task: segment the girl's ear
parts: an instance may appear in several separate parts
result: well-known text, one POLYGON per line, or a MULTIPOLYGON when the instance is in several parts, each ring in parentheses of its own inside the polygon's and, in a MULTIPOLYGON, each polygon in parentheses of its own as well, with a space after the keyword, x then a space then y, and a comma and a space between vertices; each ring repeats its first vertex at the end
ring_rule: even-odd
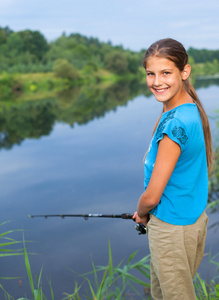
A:
POLYGON ((182 74, 182 79, 184 80, 188 79, 189 75, 190 76, 191 71, 191 67, 188 63, 187 65, 185 65, 184 69, 181 74, 182 74))

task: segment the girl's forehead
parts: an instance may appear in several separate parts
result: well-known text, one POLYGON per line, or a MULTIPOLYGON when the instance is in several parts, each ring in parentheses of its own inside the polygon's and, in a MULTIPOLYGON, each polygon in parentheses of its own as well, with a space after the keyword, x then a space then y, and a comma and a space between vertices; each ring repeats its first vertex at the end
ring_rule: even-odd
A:
POLYGON ((170 60, 166 58, 154 56, 150 57, 149 57, 146 62, 146 69, 157 68, 163 69, 168 68, 176 68, 176 67, 173 61, 170 60))

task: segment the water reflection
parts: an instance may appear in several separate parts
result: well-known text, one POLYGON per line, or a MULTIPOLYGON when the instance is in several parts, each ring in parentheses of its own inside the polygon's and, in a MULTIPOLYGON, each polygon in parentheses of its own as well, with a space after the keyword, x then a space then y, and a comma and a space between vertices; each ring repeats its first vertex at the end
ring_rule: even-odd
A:
MULTIPOLYGON (((0 148, 9 149, 13 147, 13 145, 19 145, 27 138, 34 138, 36 139, 50 134, 56 121, 59 122, 63 122, 73 127, 75 123, 80 124, 85 124, 94 119, 102 117, 109 111, 116 110, 118 106, 126 105, 128 101, 132 100, 139 95, 151 96, 151 94, 144 84, 140 84, 136 81, 128 82, 126 81, 117 83, 106 89, 85 87, 80 87, 58 93, 57 98, 27 102, 16 104, 12 101, 7 103, 7 108, 0 103, 0 148)), ((219 81, 215 79, 205 81, 201 80, 196 81, 195 86, 196 88, 205 87, 215 84, 219 85, 219 81)))
POLYGON ((44 135, 49 135, 51 131, 56 120, 56 105, 52 98, 45 101, 37 101, 24 103, 17 106, 12 105, 10 109, 2 108, 0 115, 0 148, 11 149, 15 145, 19 145, 27 138, 39 138, 44 135))
MULTIPOLYGON (((119 82, 105 89, 96 87, 92 89, 89 87, 77 87, 73 89, 64 91, 59 93, 56 98, 21 103, 17 106, 13 101, 8 105, 10 108, 6 108, 0 104, 0 149, 10 149, 15 145, 20 145, 26 138, 36 139, 50 134, 56 122, 62 122, 68 124, 73 127, 76 123, 80 125, 85 124, 94 119, 102 117, 109 111, 116 111, 117 107, 126 105, 128 101, 135 99, 139 95, 151 96, 150 90, 144 84, 140 84, 136 81, 126 82, 119 82)), ((215 150, 215 170, 210 183, 209 202, 215 202, 219 197, 219 159, 218 157, 219 147, 218 143, 219 137, 214 138, 215 150)), ((195 85, 196 89, 203 87, 207 87, 211 85, 219 85, 219 79, 210 79, 208 80, 196 80, 195 85)), ((217 113, 215 118, 219 119, 217 113)), ((217 125, 219 128, 219 121, 217 125)))
POLYGON ((197 91, 197 89, 205 87, 209 87, 213 85, 219 85, 219 78, 209 78, 208 80, 199 78, 199 79, 196 80, 194 84, 194 87, 197 91))
POLYGON ((10 108, 5 108, 4 106, 0 106, 0 148, 10 149, 14 145, 18 145, 27 138, 38 138, 42 136, 50 134, 56 121, 66 123, 73 127, 75 123, 80 124, 85 124, 95 118, 103 117, 105 113, 112 110, 116 110, 117 106, 126 105, 127 101, 133 99, 138 95, 148 93, 144 85, 140 86, 137 82, 125 83, 120 82, 107 89, 89 88, 75 88, 71 90, 64 91, 58 94, 57 98, 21 103, 16 105, 12 102, 7 104, 10 108))

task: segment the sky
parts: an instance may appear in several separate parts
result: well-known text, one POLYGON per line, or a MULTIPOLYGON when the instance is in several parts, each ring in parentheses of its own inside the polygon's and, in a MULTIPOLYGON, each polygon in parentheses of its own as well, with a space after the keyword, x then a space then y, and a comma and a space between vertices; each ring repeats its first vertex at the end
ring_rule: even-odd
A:
POLYGON ((186 48, 193 47, 199 49, 205 48, 214 50, 219 48, 219 0, 185 0, 181 1, 171 0, 154 0, 150 1, 146 0, 63 0, 59 1, 55 0, 0 0, 0 27, 8 26, 14 31, 18 31, 27 29, 40 31, 48 41, 52 41, 61 36, 64 31, 66 35, 73 33, 79 33, 88 37, 94 37, 104 42, 110 41, 114 45, 121 45, 126 49, 137 51, 148 48, 154 42, 159 39, 169 37, 179 40, 186 48))

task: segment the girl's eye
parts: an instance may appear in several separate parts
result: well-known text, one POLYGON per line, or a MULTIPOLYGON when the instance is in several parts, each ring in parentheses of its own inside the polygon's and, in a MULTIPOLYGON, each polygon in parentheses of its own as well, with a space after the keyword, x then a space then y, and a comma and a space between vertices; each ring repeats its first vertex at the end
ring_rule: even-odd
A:
POLYGON ((150 76, 155 75, 151 72, 149 72, 148 71, 147 76, 150 76))
POLYGON ((164 75, 169 75, 171 73, 169 72, 164 72, 164 75))

